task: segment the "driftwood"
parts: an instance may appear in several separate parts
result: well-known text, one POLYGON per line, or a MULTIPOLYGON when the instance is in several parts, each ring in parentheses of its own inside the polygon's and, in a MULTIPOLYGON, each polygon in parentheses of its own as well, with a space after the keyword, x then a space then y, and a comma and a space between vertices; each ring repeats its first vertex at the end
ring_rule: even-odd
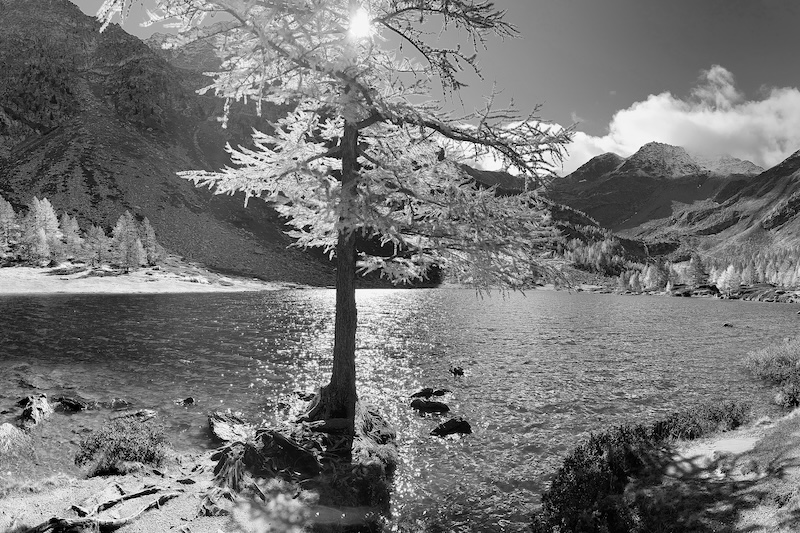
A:
POLYGON ((93 509, 89 510, 73 504, 72 509, 78 514, 79 518, 68 518, 54 517, 47 521, 25 531, 24 533, 96 533, 113 531, 134 521, 142 514, 150 509, 157 508, 168 501, 179 496, 180 492, 170 492, 162 494, 136 512, 126 517, 113 519, 100 517, 99 513, 121 502, 161 492, 163 488, 153 487, 148 487, 140 491, 120 496, 96 505, 93 509))

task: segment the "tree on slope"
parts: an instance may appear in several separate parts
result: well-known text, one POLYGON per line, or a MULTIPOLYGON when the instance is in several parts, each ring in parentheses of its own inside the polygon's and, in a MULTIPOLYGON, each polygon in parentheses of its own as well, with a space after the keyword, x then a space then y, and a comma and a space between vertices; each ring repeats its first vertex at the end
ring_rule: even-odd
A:
POLYGON ((60 251, 62 234, 58 219, 52 206, 48 199, 44 198, 40 200, 35 196, 30 203, 22 224, 23 232, 22 240, 27 250, 27 258, 39 261, 46 261, 50 259, 52 254, 60 251))
POLYGON ((18 237, 19 228, 17 216, 12 205, 0 195, 0 253, 4 253, 8 250, 18 237))
POLYGON ((113 229, 113 236, 112 247, 114 251, 116 260, 118 265, 128 271, 137 269, 146 263, 146 255, 141 241, 139 237, 139 229, 138 224, 132 214, 128 210, 119 217, 119 218, 113 229))
MULTIPOLYGON (((153 20, 177 20, 178 34, 172 45, 208 38, 225 60, 209 89, 226 100, 226 111, 233 100, 255 101, 258 112, 263 104, 291 104, 291 111, 274 125, 274 132, 254 132, 252 149, 227 147, 234 165, 219 172, 189 171, 180 175, 225 194, 243 190, 247 198, 255 197, 272 202, 289 219, 297 247, 321 247, 336 258, 337 272, 332 381, 320 389, 308 419, 345 418, 351 432, 357 398, 355 359, 356 320, 355 273, 378 271, 397 283, 423 278, 434 264, 481 289, 519 287, 546 269, 542 249, 551 232, 543 226, 544 206, 533 191, 550 172, 550 158, 559 159, 571 133, 540 122, 537 107, 529 115, 495 107, 493 97, 487 98, 486 107, 460 117, 443 111, 443 104, 429 98, 438 82, 447 98, 463 86, 463 71, 478 73, 477 54, 490 36, 511 37, 517 32, 489 0, 159 0, 153 20), (526 192, 515 196, 500 196, 468 179, 459 163, 487 156, 497 157, 505 168, 526 177, 526 192), (356 249, 356 236, 375 239, 395 251, 389 257, 369 255, 356 249), (446 48, 439 43, 436 28, 456 34, 468 47, 446 48), (205 17, 224 12, 227 22, 210 27, 201 25, 205 17)), ((97 14, 106 24, 118 14, 124 16, 132 0, 106 0, 97 14)))
POLYGON ((155 231, 147 217, 145 217, 140 227, 139 235, 146 257, 146 263, 151 266, 156 265, 164 255, 164 251, 160 244, 157 241, 155 231))
POLYGON ((60 218, 60 226, 62 234, 63 244, 62 252, 64 257, 69 258, 75 258, 80 257, 83 252, 84 239, 80 236, 80 228, 77 221, 74 217, 70 217, 65 211, 60 218))

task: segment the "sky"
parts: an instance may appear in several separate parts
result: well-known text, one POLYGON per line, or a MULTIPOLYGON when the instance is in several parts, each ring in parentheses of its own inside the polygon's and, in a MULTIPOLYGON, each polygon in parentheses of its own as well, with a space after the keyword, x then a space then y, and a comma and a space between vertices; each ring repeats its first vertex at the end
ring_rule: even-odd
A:
MULTIPOLYGON (((560 173, 567 174, 596 155, 610 151, 627 157, 648 141, 664 142, 709 155, 727 154, 752 161, 766 168, 775 165, 800 148, 800 3, 796 0, 494 0, 496 7, 507 11, 506 19, 518 28, 519 39, 489 40, 488 49, 479 51, 483 80, 470 76, 456 106, 467 112, 480 106, 494 83, 501 91, 500 104, 512 99, 522 112, 542 103, 541 118, 566 127, 575 124, 576 133, 560 173)), ((124 29, 143 38, 159 28, 140 28, 136 22, 144 18, 143 6, 136 5, 124 29)), ((102 0, 71 0, 89 14, 95 13, 102 0)), ((145 7, 154 0, 140 0, 145 7)))

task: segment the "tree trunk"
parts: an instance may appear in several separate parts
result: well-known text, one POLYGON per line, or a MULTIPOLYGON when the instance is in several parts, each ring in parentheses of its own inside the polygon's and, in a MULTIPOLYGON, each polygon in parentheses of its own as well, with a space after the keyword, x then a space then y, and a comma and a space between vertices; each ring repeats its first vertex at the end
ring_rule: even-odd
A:
MULTIPOLYGON (((321 389, 315 404, 305 417, 311 420, 328 420, 334 418, 347 419, 347 434, 354 434, 355 407, 357 399, 356 386, 355 347, 357 319, 355 292, 356 257, 355 232, 339 230, 336 250, 337 266, 335 322, 335 332, 332 375, 330 383, 321 389)), ((358 129, 352 125, 346 124, 342 141, 342 171, 341 180, 343 209, 355 198, 356 194, 358 129)))

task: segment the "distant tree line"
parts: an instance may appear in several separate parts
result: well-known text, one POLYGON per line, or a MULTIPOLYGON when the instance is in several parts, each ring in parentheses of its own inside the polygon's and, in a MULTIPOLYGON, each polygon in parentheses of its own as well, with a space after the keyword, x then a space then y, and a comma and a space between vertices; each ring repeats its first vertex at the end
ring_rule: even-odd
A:
MULTIPOLYGON (((800 287, 800 247, 787 247, 769 250, 759 249, 734 248, 722 254, 702 257, 696 252, 692 254, 690 260, 675 263, 662 259, 649 261, 633 260, 625 251, 619 240, 606 230, 595 229, 587 240, 575 238, 566 241, 558 251, 577 268, 617 279, 617 289, 636 292, 665 290, 679 284, 694 288, 713 284, 722 292, 736 292, 742 284, 747 286, 764 283, 788 289, 800 287)), ((582 228, 584 233, 592 228, 582 228)))
POLYGON ((128 271, 137 269, 143 266, 155 265, 164 257, 164 251, 157 241, 154 229, 146 217, 139 223, 128 210, 118 218, 110 237, 101 226, 93 225, 83 232, 76 219, 65 212, 59 218, 48 199, 33 198, 24 212, 16 213, 12 205, 0 195, 0 263, 19 262, 42 265, 55 261, 71 260, 95 265, 110 264, 128 271))

